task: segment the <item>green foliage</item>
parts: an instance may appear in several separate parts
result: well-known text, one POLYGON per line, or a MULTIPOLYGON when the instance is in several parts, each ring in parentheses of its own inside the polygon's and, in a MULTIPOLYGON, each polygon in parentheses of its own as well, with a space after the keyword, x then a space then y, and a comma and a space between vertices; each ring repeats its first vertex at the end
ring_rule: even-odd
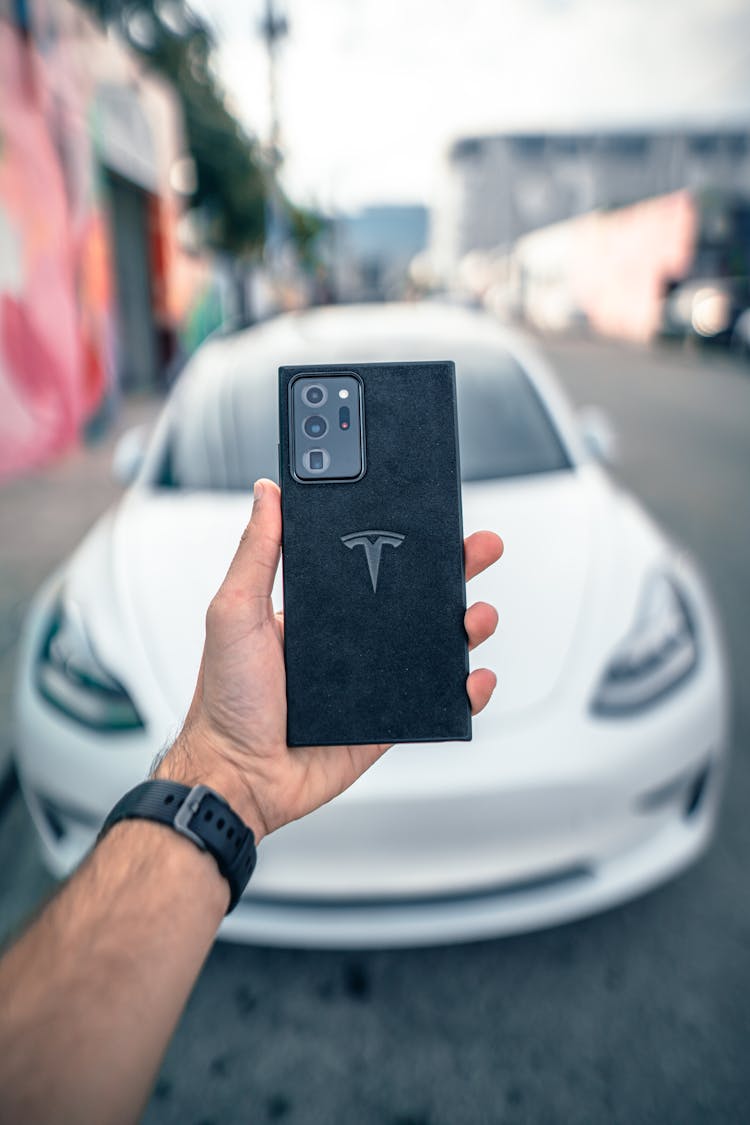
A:
MULTIPOLYGON (((209 26, 182 0, 84 0, 85 5, 105 23, 117 25, 136 54, 151 68, 167 79, 181 98, 188 146, 196 167, 196 185, 190 201, 204 215, 206 240, 215 248, 241 257, 262 251, 266 232, 267 199, 270 171, 264 167, 257 141, 249 136, 227 107, 225 97, 211 67, 215 43, 209 26)), ((326 222, 315 212, 297 207, 282 195, 281 202, 304 269, 315 270, 320 237, 326 222)))
POLYGON ((256 141, 248 135, 226 106, 225 97, 210 66, 214 44, 210 28, 180 0, 160 4, 154 0, 137 0, 124 4, 111 0, 86 0, 87 5, 105 22, 118 25, 133 51, 141 57, 146 65, 167 78, 181 99, 188 146, 196 167, 196 184, 191 200, 192 205, 200 208, 206 221, 206 237, 214 248, 242 256, 259 251, 263 245, 265 230, 266 196, 265 173, 256 141))
POLYGON ((208 238, 217 248, 238 253, 252 251, 262 246, 265 226, 265 192, 264 177, 256 143, 250 139, 225 105, 209 67, 211 45, 207 32, 201 28, 193 33, 187 41, 167 41, 154 59, 155 65, 173 81, 182 97, 188 144, 196 165, 197 181, 192 203, 203 208, 208 220, 208 238))
POLYGON ((299 254, 301 263, 307 270, 313 271, 319 262, 318 253, 321 235, 328 229, 330 223, 317 212, 296 206, 285 200, 285 205, 288 209, 291 232, 299 254))

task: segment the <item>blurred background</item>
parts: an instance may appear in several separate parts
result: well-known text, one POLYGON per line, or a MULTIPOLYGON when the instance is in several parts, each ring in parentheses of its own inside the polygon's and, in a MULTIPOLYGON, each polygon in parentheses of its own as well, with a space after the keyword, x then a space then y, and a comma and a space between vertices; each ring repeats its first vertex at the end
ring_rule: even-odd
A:
POLYGON ((147 1121, 356 1121, 408 1125, 507 1121, 738 1122, 747 1116, 750 959, 747 796, 750 706, 742 672, 750 659, 750 9, 747 0, 510 0, 494 6, 474 0, 247 0, 136 0, 0 0, 0 936, 7 937, 49 889, 12 766, 14 683, 20 625, 35 590, 122 491, 109 466, 121 432, 154 421, 169 388, 202 342, 310 306, 447 301, 476 309, 537 339, 575 405, 601 404, 618 436, 617 475, 694 554, 707 574, 725 624, 734 683, 733 771, 717 842, 696 870, 654 895, 609 914, 545 933, 455 948, 350 955, 218 946, 209 960, 159 1080, 147 1121))

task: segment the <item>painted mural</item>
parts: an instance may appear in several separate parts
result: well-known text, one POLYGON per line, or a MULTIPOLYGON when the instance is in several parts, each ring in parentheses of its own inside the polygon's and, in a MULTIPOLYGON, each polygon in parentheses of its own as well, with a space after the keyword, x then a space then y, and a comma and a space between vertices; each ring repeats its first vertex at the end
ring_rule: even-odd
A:
POLYGON ((124 318, 138 293, 122 292, 137 279, 136 266, 147 271, 148 318, 154 371, 163 371, 181 347, 193 346, 221 320, 210 263, 180 251, 175 234, 183 201, 170 187, 170 168, 184 155, 177 101, 166 86, 138 71, 135 62, 79 9, 63 0, 0 1, 0 481, 51 459, 80 440, 84 430, 118 398, 130 339, 124 318), (113 188, 143 211, 144 243, 141 263, 119 263, 111 204, 113 188))

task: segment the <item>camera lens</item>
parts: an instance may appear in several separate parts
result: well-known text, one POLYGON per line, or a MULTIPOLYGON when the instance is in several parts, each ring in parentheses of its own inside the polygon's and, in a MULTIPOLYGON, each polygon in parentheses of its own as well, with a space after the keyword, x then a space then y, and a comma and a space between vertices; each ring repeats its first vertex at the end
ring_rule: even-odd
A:
POLYGON ((324 403, 327 398, 327 393, 324 387, 316 384, 312 384, 307 386, 303 389, 302 396, 303 402, 310 406, 318 406, 324 403))
POLYGON ((325 418, 319 415, 313 415, 305 419, 303 426, 303 430, 308 437, 315 439, 322 437, 326 433, 328 426, 325 418))
POLYGON ((325 472, 329 467, 331 463, 331 457, 328 451, 324 449, 319 448, 306 451, 302 457, 302 463, 306 472, 315 474, 325 472))

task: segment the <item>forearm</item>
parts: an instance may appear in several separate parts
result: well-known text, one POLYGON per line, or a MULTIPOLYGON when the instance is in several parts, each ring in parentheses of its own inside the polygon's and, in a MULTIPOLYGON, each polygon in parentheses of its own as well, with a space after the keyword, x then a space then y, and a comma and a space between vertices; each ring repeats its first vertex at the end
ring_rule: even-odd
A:
POLYGON ((117 825, 0 963, 0 1121, 97 1123, 136 1121, 141 1112, 170 1037, 227 907, 230 892, 213 859, 171 830, 142 820, 117 825))

